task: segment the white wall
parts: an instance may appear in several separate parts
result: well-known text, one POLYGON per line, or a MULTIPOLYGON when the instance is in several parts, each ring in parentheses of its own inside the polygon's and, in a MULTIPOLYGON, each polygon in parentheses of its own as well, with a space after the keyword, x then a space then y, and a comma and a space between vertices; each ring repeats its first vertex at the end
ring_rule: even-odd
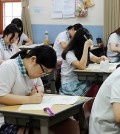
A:
MULTIPOLYGON (((104 10, 103 12, 104 6, 104 0, 93 0, 95 4, 96 5, 88 9, 88 16, 84 18, 80 18, 76 17, 77 18, 61 19, 52 19, 51 16, 52 0, 29 0, 30 8, 30 12, 32 24, 54 24, 52 25, 56 24, 67 25, 65 24, 69 25, 67 24, 71 25, 70 24, 78 23, 78 22, 84 25, 101 25, 99 26, 103 25, 103 21, 104 17, 103 14, 104 10), (37 6, 39 14, 34 14, 34 8, 36 8, 37 6)), ((59 0, 58 1, 59 3, 59 0)))

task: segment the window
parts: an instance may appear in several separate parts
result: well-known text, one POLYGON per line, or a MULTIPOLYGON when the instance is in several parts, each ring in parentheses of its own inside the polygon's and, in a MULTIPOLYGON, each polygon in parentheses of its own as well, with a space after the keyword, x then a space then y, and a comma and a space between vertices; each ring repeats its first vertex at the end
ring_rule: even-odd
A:
POLYGON ((0 25, 1 23, 0 28, 0 35, 2 33, 4 28, 9 24, 10 24, 11 20, 14 18, 21 18, 21 8, 22 10, 21 5, 21 0, 0 0, 0 25))
POLYGON ((10 25, 10 21, 11 22, 13 18, 21 18, 21 2, 5 2, 7 3, 3 3, 3 30, 9 23, 10 25))

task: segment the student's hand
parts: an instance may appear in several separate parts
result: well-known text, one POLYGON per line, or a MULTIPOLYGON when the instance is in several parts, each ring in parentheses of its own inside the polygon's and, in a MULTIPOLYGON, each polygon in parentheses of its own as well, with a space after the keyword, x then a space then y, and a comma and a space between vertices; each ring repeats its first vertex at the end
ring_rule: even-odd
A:
POLYGON ((92 46, 93 45, 93 41, 90 39, 89 39, 85 42, 85 46, 89 47, 88 48, 92 46))
POLYGON ((42 93, 36 93, 31 96, 29 96, 30 98, 30 103, 32 104, 37 103, 41 103, 42 99, 43 99, 43 95, 45 94, 42 93))
POLYGON ((109 58, 108 58, 105 56, 101 56, 100 59, 100 61, 105 61, 106 60, 110 61, 109 58))

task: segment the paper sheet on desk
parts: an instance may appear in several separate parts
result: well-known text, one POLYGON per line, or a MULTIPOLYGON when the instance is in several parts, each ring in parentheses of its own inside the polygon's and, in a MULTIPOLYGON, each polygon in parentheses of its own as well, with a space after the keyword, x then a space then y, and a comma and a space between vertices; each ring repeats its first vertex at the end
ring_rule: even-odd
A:
POLYGON ((52 104, 28 104, 20 106, 18 110, 20 111, 25 110, 42 110, 46 107, 47 107, 51 108, 52 106, 52 104))
POLYGON ((42 103, 44 103, 47 104, 45 103, 50 104, 73 104, 78 100, 80 96, 74 96, 60 95, 51 95, 49 96, 44 96, 43 99, 42 103))
MULTIPOLYGON (((97 63, 93 64, 89 64, 89 66, 85 69, 88 70, 100 70, 100 64, 95 64, 97 63)), ((115 70, 117 65, 120 63, 109 63, 109 71, 115 70)))
POLYGON ((45 95, 43 98, 43 100, 41 104, 29 104, 23 105, 17 110, 21 110, 19 111, 24 110, 42 110, 46 107, 50 107, 50 108, 55 104, 73 104, 78 100, 80 96, 73 96, 59 95, 45 95))
POLYGON ((42 44, 37 44, 27 45, 23 45, 19 47, 20 49, 23 48, 34 48, 34 47, 43 45, 45 43, 40 43, 42 44))

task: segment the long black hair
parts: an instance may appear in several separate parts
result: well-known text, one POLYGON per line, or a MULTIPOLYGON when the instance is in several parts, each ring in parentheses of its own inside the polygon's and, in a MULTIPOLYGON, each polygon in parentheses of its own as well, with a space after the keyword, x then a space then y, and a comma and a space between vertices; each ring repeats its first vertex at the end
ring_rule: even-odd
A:
POLYGON ((22 20, 18 18, 14 18, 11 22, 11 24, 15 24, 20 30, 20 37, 23 32, 23 25, 22 20))
MULTIPOLYGON (((66 55, 68 52, 69 51, 73 51, 77 59, 80 60, 82 56, 83 52, 84 44, 86 40, 87 39, 83 36, 86 36, 88 40, 89 39, 92 39, 92 36, 89 31, 85 28, 81 27, 82 28, 78 29, 73 38, 72 38, 70 42, 66 48, 63 52, 62 54, 62 58, 65 60, 66 59, 66 55)), ((88 55, 88 61, 90 58, 88 55)), ((89 55, 89 51, 88 54, 89 55)))
POLYGON ((11 59, 13 59, 17 57, 19 54, 23 60, 25 58, 31 58, 29 57, 36 56, 37 58, 36 63, 39 64, 41 64, 48 68, 55 68, 56 66, 57 58, 55 50, 51 47, 46 45, 40 45, 42 46, 38 46, 33 48, 27 48, 23 50, 20 51, 11 57, 11 59))
POLYGON ((18 33, 18 37, 20 37, 20 31, 16 25, 14 24, 11 24, 7 25, 3 32, 3 37, 2 35, 3 38, 7 35, 11 34, 13 36, 11 36, 9 41, 10 41, 15 37, 15 33, 18 33))

